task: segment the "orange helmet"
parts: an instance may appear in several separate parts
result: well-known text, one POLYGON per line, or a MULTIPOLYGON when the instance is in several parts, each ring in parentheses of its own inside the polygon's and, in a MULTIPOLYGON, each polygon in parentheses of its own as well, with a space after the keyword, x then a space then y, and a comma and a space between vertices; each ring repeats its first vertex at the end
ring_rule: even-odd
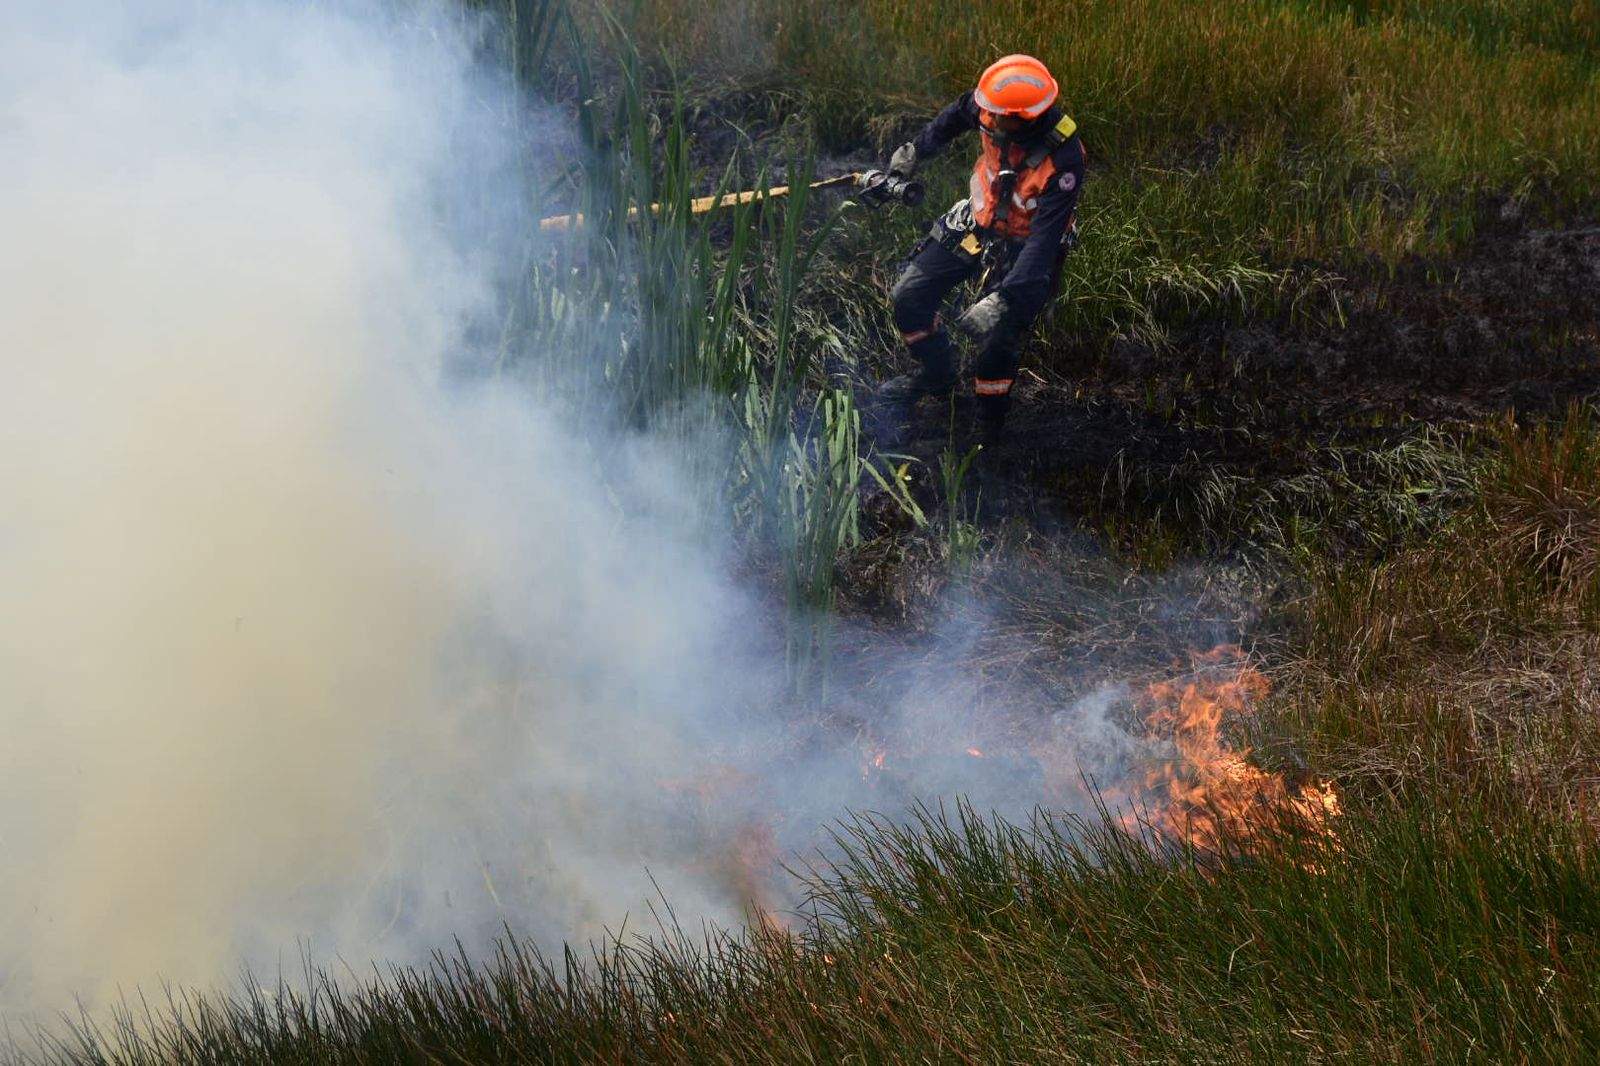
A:
POLYGON ((974 98, 979 107, 991 113, 1030 119, 1038 118, 1054 103, 1058 95, 1057 83, 1043 63, 1032 56, 1017 54, 1001 58, 986 69, 979 79, 974 98))

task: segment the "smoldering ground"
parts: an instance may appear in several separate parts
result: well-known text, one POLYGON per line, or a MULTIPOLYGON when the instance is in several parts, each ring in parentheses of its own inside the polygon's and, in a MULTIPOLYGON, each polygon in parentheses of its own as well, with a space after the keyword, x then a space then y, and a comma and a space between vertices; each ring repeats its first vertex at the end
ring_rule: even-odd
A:
MULTIPOLYGON (((260 973, 295 968, 300 950, 349 963, 415 960, 459 934, 473 950, 504 925, 548 943, 617 928, 660 891, 683 919, 741 920, 749 889, 725 855, 752 821, 778 810, 801 837, 852 803, 872 803, 855 749, 779 758, 795 732, 774 701, 781 673, 759 635, 772 629, 760 599, 728 578, 732 548, 706 520, 705 491, 683 458, 720 440, 584 431, 507 383, 461 380, 447 371, 492 316, 507 262, 484 233, 519 225, 513 181, 531 128, 535 157, 569 151, 554 120, 505 122, 518 107, 474 60, 478 23, 429 5, 150 2, 133 7, 107 1, 8 7, 0 45, 0 315, 4 328, 0 445, 0 1002, 10 1014, 55 1010, 75 995, 97 1005, 142 983, 219 984, 246 963, 260 973), (716 793, 734 752, 757 785, 716 793), (505 196, 483 195, 500 174, 505 196)), ((937 787, 969 786, 981 772, 970 767, 937 787)))

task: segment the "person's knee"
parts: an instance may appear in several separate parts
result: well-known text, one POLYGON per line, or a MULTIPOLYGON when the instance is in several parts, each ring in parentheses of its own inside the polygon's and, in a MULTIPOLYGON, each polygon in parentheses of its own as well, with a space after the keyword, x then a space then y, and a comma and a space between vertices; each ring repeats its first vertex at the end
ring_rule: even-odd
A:
POLYGON ((893 318, 896 328, 903 334, 917 332, 930 327, 933 316, 919 303, 911 300, 896 298, 893 302, 893 318))
POLYGON ((890 295, 896 327, 904 334, 923 331, 931 327, 937 308, 937 302, 929 298, 929 280, 919 267, 913 264, 904 271, 891 290, 890 295))
POLYGON ((1007 290, 1005 294, 1006 298, 1008 323, 1015 331, 1020 332, 1028 328, 1043 311, 1049 300, 1050 292, 1048 284, 1029 284, 1007 290))

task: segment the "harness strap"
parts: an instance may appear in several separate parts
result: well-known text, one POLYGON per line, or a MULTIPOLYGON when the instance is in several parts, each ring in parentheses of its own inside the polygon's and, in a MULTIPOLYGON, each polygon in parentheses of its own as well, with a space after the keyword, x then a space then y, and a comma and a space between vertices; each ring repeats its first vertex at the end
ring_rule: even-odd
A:
MULTIPOLYGON (((1043 134, 1038 143, 1022 160, 1021 167, 1030 171, 1043 165, 1048 158, 1076 132, 1076 122, 1068 116, 1063 115, 1057 123, 1043 134)), ((997 184, 997 192, 996 219, 1005 219, 1009 214, 1010 200, 1017 178, 1017 172, 1013 171, 1011 181, 997 184)))
POLYGON ((992 218, 995 223, 1004 223, 1011 215, 1013 194, 1022 172, 1035 170, 1043 165, 1059 147, 1068 141, 1077 132, 1077 124, 1070 116, 1062 115, 1055 125, 1041 135, 1037 144, 1014 165, 1009 164, 1011 146, 998 140, 986 130, 986 135, 995 146, 1000 170, 990 182, 988 193, 994 200, 992 218))
POLYGON ((1039 145, 1025 158, 1024 165, 1030 169, 1038 167, 1075 133, 1077 128, 1075 121, 1065 114, 1058 123, 1044 134, 1039 145))

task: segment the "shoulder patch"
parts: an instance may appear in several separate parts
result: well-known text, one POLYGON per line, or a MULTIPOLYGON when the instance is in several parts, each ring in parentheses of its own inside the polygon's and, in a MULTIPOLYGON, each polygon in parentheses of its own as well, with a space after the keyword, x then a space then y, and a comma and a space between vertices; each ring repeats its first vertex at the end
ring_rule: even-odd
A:
POLYGON ((1077 130, 1077 123, 1069 116, 1063 115, 1054 130, 1063 138, 1070 138, 1077 130))

